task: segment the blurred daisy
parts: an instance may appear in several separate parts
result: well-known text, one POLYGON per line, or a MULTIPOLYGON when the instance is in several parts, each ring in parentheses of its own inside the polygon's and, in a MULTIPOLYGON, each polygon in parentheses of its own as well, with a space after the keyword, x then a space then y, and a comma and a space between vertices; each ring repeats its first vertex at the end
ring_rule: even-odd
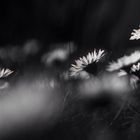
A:
POLYGON ((139 75, 140 67, 140 51, 136 51, 129 56, 125 56, 121 58, 120 58, 115 62, 110 63, 107 69, 107 71, 108 71, 112 72, 117 71, 117 73, 119 77, 127 75, 129 77, 130 85, 134 88, 138 87, 137 86, 138 81, 139 83, 140 73, 139 75))
POLYGON ((41 59, 43 60, 41 60, 46 66, 50 66, 55 64, 55 62, 64 62, 69 59, 70 55, 75 51, 76 47, 74 43, 72 42, 70 42, 66 44, 60 44, 52 45, 51 48, 53 48, 50 52, 45 53, 42 57, 41 59), (56 47, 54 48, 52 47, 56 47))
POLYGON ((140 39, 140 29, 134 29, 132 33, 131 34, 130 40, 136 40, 140 39))
POLYGON ((82 56, 84 57, 77 59, 79 60, 75 60, 75 64, 72 64, 70 70, 70 76, 74 77, 89 78, 89 74, 91 74, 95 75, 97 72, 97 63, 104 57, 105 53, 105 51, 100 49, 101 50, 96 51, 96 48, 93 52, 89 52, 87 56, 82 56))
POLYGON ((3 69, 5 68, 1 69, 0 70, 0 78, 4 78, 7 77, 13 73, 14 72, 9 69, 3 69))
POLYGON ((115 62, 116 61, 111 62, 107 68, 107 71, 111 72, 116 71, 120 70, 118 71, 120 71, 120 75, 125 75, 126 74, 125 71, 129 71, 130 68, 129 67, 140 60, 140 51, 135 51, 135 52, 130 55, 131 56, 126 56, 126 55, 120 58, 115 62))

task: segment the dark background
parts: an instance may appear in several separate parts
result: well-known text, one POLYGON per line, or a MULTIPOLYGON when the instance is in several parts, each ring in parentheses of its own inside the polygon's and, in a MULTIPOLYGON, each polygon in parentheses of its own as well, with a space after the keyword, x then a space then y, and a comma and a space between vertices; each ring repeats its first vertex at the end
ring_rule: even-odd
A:
POLYGON ((27 40, 32 39, 36 39, 46 44, 49 44, 57 42, 64 42, 73 41, 77 43, 80 49, 85 48, 101 47, 105 48, 109 50, 114 50, 119 52, 126 48, 135 46, 139 45, 139 41, 129 41, 130 34, 134 28, 138 28, 140 21, 139 15, 140 11, 140 0, 33 0, 26 0, 22 1, 14 0, 12 1, 0 1, 0 46, 12 44, 17 45, 21 44, 27 40))

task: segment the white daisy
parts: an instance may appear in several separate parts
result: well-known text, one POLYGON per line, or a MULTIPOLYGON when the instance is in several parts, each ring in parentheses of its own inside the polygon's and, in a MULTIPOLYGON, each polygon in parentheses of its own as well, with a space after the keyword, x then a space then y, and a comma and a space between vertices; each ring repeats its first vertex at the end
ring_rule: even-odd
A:
POLYGON ((136 38, 136 40, 140 39, 140 29, 134 29, 132 33, 131 34, 130 40, 135 40, 136 38))
POLYGON ((127 75, 129 76, 130 86, 131 84, 132 88, 136 88, 137 86, 138 81, 139 83, 139 77, 138 73, 139 75, 140 65, 140 51, 136 51, 129 56, 125 56, 121 58, 120 58, 115 62, 110 63, 107 69, 107 71, 112 72, 114 71, 118 71, 118 73, 117 73, 119 77, 127 75))
POLYGON ((131 72, 136 72, 140 70, 140 62, 139 62, 136 64, 132 65, 131 70, 131 72))
POLYGON ((108 67, 107 70, 107 71, 111 71, 110 72, 119 70, 124 67, 126 67, 135 63, 139 61, 140 59, 140 51, 136 51, 129 56, 125 56, 120 58, 115 62, 111 62, 108 67))
POLYGON ((3 68, 1 69, 0 70, 0 78, 4 78, 12 74, 14 72, 9 69, 5 69, 3 68))
POLYGON ((87 73, 85 69, 91 64, 99 62, 100 59, 105 55, 105 51, 100 49, 101 50, 96 51, 96 48, 93 52, 89 52, 87 56, 82 56, 84 57, 77 59, 79 60, 75 60, 75 63, 77 64, 72 64, 70 70, 70 76, 74 77, 78 77, 79 76, 85 78, 83 77, 88 77, 88 71, 87 73))

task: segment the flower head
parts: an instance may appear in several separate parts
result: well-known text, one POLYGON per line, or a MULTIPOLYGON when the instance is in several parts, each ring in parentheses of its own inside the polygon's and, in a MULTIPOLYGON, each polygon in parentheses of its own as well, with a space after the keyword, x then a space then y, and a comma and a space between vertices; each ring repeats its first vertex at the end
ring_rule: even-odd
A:
POLYGON ((0 70, 0 78, 4 78, 12 74, 14 72, 9 69, 5 69, 3 68, 1 69, 0 70))
POLYGON ((64 62, 69 59, 70 55, 76 50, 76 47, 74 43, 72 42, 68 42, 70 43, 62 44, 55 44, 50 46, 52 49, 53 47, 53 49, 43 55, 42 58, 41 57, 43 63, 47 66, 51 66, 55 64, 55 62, 64 62))
POLYGON ((134 29, 132 33, 131 34, 130 40, 135 40, 136 38, 136 40, 140 39, 140 29, 134 29))
POLYGON ((97 71, 97 64, 105 54, 105 51, 100 49, 101 50, 96 51, 95 49, 93 52, 89 52, 87 56, 80 57, 78 60, 75 60, 75 64, 72 64, 70 70, 70 76, 75 77, 89 77, 89 73, 91 74, 95 74, 97 71))
POLYGON ((140 51, 136 51, 129 56, 125 56, 121 58, 120 58, 115 62, 110 63, 107 69, 107 71, 114 72, 112 71, 117 71, 118 73, 119 78, 121 76, 128 75, 130 80, 130 84, 131 84, 133 88, 137 87, 137 83, 139 82, 140 74, 140 51))
POLYGON ((111 71, 117 71, 122 69, 126 69, 124 70, 128 69, 126 68, 132 65, 140 60, 140 51, 135 51, 135 52, 130 55, 131 56, 126 56, 126 55, 120 58, 115 62, 116 61, 111 62, 107 68, 107 71, 113 72, 111 71))

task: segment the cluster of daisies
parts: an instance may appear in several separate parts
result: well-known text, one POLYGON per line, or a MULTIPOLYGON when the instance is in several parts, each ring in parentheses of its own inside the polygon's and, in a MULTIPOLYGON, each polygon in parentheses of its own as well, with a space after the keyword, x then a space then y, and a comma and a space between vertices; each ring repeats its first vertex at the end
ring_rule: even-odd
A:
MULTIPOLYGON (((75 59, 75 64, 71 64, 71 66, 68 73, 65 74, 66 79, 72 78, 77 79, 88 79, 92 77, 97 77, 98 71, 99 73, 98 66, 100 64, 102 64, 102 60, 106 57, 106 51, 102 49, 94 49, 93 52, 89 52, 86 56, 83 56, 76 60, 75 59)), ((119 58, 115 61, 109 63, 106 68, 105 71, 113 73, 116 72, 118 77, 127 76, 128 76, 130 80, 129 80, 132 87, 137 87, 137 86, 140 81, 140 50, 137 50, 131 54, 126 56, 126 55, 120 58, 119 58)), ((53 61, 56 59, 62 61, 66 60, 69 54, 69 49, 73 51, 73 48, 71 48, 71 42, 70 44, 64 45, 65 51, 63 48, 59 49, 56 49, 52 52, 43 57, 43 61, 49 65, 53 61)), ((13 73, 13 71, 9 69, 1 68, 0 69, 0 79, 6 78, 7 77, 13 73)), ((130 40, 136 40, 140 39, 140 28, 138 29, 134 29, 132 33, 131 34, 130 40)))
MULTIPOLYGON (((112 72, 118 73, 117 74, 118 77, 127 76, 129 77, 129 79, 130 83, 135 89, 140 81, 140 50, 137 50, 132 53, 132 54, 124 56, 115 61, 109 63, 106 68, 105 71, 113 73, 112 72)), ((83 78, 87 79, 91 77, 95 77, 97 75, 98 71, 98 63, 101 62, 102 58, 104 58, 106 53, 106 51, 101 49, 96 50, 95 48, 93 51, 94 52, 90 52, 85 56, 81 57, 77 60, 75 60, 75 64, 71 64, 71 67, 69 71, 69 76, 72 78, 83 78)), ((135 28, 131 34, 130 40, 136 40, 140 39, 140 29, 135 30, 135 28)))

